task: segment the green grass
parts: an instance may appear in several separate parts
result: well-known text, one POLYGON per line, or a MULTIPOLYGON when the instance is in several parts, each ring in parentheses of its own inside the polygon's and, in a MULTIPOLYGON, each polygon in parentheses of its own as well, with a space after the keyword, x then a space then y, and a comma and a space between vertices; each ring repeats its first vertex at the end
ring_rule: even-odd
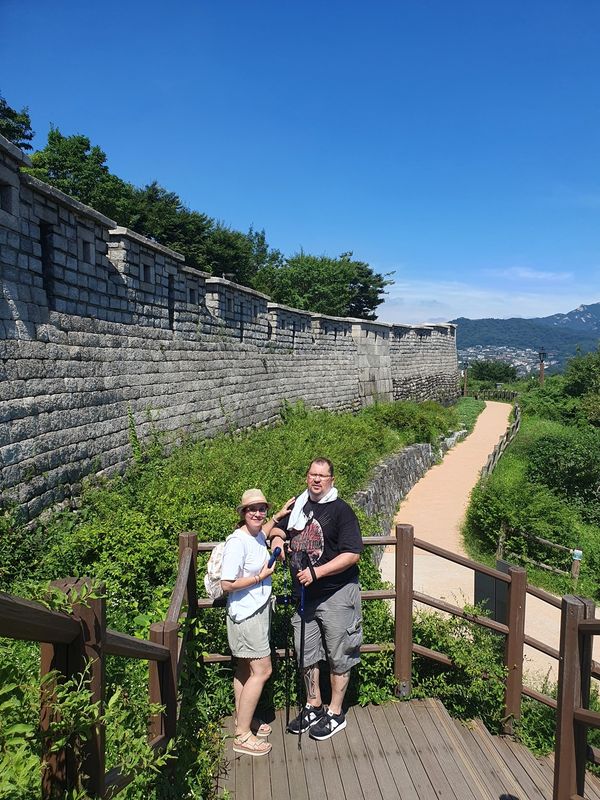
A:
POLYGON ((466 429, 469 433, 472 432, 478 417, 485 408, 485 401, 466 396, 459 399, 456 405, 456 412, 458 416, 460 427, 466 429))

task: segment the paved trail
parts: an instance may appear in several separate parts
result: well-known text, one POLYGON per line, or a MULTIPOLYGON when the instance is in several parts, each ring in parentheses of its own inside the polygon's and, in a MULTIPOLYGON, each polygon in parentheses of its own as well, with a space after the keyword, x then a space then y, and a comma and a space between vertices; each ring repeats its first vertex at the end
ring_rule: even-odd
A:
MULTIPOLYGON (((410 524, 414 526, 416 536, 453 552, 465 555, 460 532, 471 491, 478 481, 480 470, 485 464, 488 456, 506 429, 511 408, 507 403, 487 402, 485 410, 480 414, 473 433, 447 453, 443 461, 429 470, 402 502, 394 523, 410 524)), ((414 563, 414 589, 434 597, 443 599, 461 606, 474 602, 474 572, 416 548, 414 563)), ((528 595, 527 601, 525 631, 529 635, 558 649, 560 622, 560 611, 528 595)), ((552 680, 557 680, 557 661, 526 646, 525 651, 525 672, 532 678, 543 679, 548 673, 552 680)), ((384 554, 380 565, 383 578, 394 583, 394 547, 389 547, 384 554)), ((600 637, 595 637, 594 659, 600 660, 600 637)))

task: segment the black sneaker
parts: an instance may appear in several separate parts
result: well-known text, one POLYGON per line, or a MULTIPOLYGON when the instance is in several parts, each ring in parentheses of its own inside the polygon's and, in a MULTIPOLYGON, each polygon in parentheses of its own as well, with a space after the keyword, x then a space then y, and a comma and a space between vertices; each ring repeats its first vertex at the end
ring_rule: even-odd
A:
POLYGON ((329 710, 311 727, 309 733, 310 737, 317 740, 325 740, 331 737, 346 727, 346 719, 343 713, 337 715, 329 710))
POLYGON ((305 732, 314 725, 324 718, 325 712, 323 705, 317 708, 307 703, 297 717, 290 721, 287 727, 287 732, 297 735, 305 732))

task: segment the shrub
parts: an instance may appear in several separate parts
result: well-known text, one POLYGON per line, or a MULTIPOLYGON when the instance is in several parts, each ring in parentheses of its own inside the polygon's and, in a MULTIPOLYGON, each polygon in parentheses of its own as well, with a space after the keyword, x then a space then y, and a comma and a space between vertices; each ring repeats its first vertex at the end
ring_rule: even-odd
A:
POLYGON ((575 503, 583 518, 600 524, 600 432, 590 428, 576 429, 563 429, 559 434, 539 439, 531 448, 528 454, 527 476, 530 480, 543 484, 566 499, 575 503))
POLYGON ((564 375, 564 389, 566 394, 575 397, 580 397, 592 392, 596 393, 600 392, 600 348, 599 350, 582 355, 577 356, 569 360, 564 375))
POLYGON ((375 404, 361 413, 367 417, 372 416, 381 424, 388 426, 392 429, 402 433, 405 438, 417 442, 424 442, 435 443, 440 435, 448 432, 458 427, 458 418, 454 408, 445 408, 436 403, 429 401, 421 403, 407 401, 402 403, 382 404, 375 404))
POLYGON ((438 613, 419 610, 415 615, 413 626, 413 642, 443 653, 453 661, 454 667, 447 667, 424 657, 416 657, 413 661, 413 688, 412 697, 438 697, 452 715, 464 719, 479 717, 490 730, 498 730, 503 711, 505 671, 502 662, 503 640, 492 632, 476 624, 457 617, 444 618, 438 613))
POLYGON ((535 383, 524 384, 524 390, 519 395, 519 401, 523 415, 538 417, 542 419, 556 421, 565 424, 576 424, 582 417, 580 406, 577 400, 565 393, 565 385, 563 376, 552 376, 547 379, 542 387, 535 383))

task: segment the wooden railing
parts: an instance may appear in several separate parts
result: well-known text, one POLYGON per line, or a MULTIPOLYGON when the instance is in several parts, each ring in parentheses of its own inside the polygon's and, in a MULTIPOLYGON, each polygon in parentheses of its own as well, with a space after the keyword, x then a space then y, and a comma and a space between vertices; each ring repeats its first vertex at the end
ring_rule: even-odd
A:
POLYGON ((587 745, 587 727, 600 728, 600 713, 589 710, 591 678, 598 677, 597 665, 592 660, 593 636, 600 634, 600 621, 595 618, 594 602, 569 595, 562 598, 559 671, 553 800, 584 800, 586 765, 588 760, 596 765, 600 764, 600 751, 587 745))
POLYGON ((497 558, 515 560, 555 574, 571 577, 574 582, 574 588, 576 588, 583 556, 583 551, 578 548, 572 548, 532 534, 516 530, 510 530, 507 525, 503 522, 498 541, 497 558), (519 539, 534 543, 548 550, 553 550, 563 555, 570 564, 570 569, 563 569, 532 558, 530 556, 508 550, 507 540, 519 539))
MULTIPOLYGON (((593 605, 575 598, 564 598, 560 652, 524 633, 526 601, 528 593, 559 609, 562 602, 539 588, 527 586, 525 569, 511 566, 506 574, 419 539, 415 539, 412 525, 397 525, 395 537, 364 537, 364 543, 370 546, 395 545, 395 589, 362 591, 362 600, 394 600, 395 630, 393 643, 364 643, 361 652, 393 651, 398 695, 407 697, 411 692, 413 654, 452 667, 452 661, 447 655, 412 642, 412 615, 413 601, 468 620, 506 637, 503 662, 506 669, 504 709, 504 732, 512 733, 514 722, 520 718, 522 695, 527 696, 558 710, 555 800, 578 798, 573 789, 585 761, 584 730, 588 724, 600 724, 600 716, 586 710, 591 677, 600 678, 600 666, 591 660, 591 647, 577 646, 578 638, 600 632, 600 621, 593 620, 593 605), (507 584, 507 624, 471 612, 413 589, 413 564, 415 547, 507 584), (560 661, 558 701, 523 684, 523 654, 525 644, 560 661), (575 770, 570 765, 574 753, 577 757, 575 770), (569 795, 562 790, 567 783, 569 795)), ((39 604, 0 594, 0 636, 41 642, 41 675, 53 670, 68 678, 88 667, 92 699, 102 707, 105 694, 105 656, 114 655, 149 660, 149 700, 162 705, 164 710, 149 721, 149 739, 154 751, 160 751, 175 734, 177 722, 177 686, 186 642, 179 636, 181 612, 187 600, 187 617, 193 617, 200 610, 224 603, 197 597, 197 552, 211 550, 216 543, 198 543, 196 534, 180 534, 179 569, 165 621, 151 625, 149 640, 138 639, 106 628, 104 597, 98 597, 73 607, 71 615, 51 611, 39 604)), ((100 724, 95 727, 78 764, 66 749, 57 753, 45 752, 42 797, 52 798, 74 786, 77 773, 87 775, 86 790, 93 797, 113 798, 135 775, 105 770, 104 732, 100 724)), ((51 720, 52 686, 48 685, 42 698, 41 724, 46 730, 51 720)), ((56 583, 62 590, 78 589, 90 579, 69 579, 56 583)), ((205 663, 229 661, 230 654, 204 654, 205 663)), ((286 650, 277 650, 277 655, 284 658, 286 650)))
POLYGON ((494 470, 499 460, 507 447, 515 437, 520 429, 521 421, 521 415, 519 406, 515 403, 514 410, 514 419, 500 439, 498 443, 494 448, 492 452, 488 457, 486 464, 481 471, 481 477, 489 476, 494 470))
MULTIPOLYGON (((87 670, 92 703, 98 703, 102 715, 105 699, 105 670, 106 656, 112 655, 149 661, 149 702, 162 705, 163 711, 149 719, 149 743, 155 752, 162 750, 175 733, 177 718, 177 681, 186 644, 178 636, 181 611, 187 596, 187 617, 193 617, 197 612, 196 575, 197 538, 195 534, 186 533, 179 536, 179 570, 166 619, 150 626, 150 640, 141 639, 106 628, 104 585, 93 586, 89 578, 60 580, 53 585, 68 594, 72 591, 76 596, 85 585, 91 590, 85 603, 74 604, 70 615, 52 611, 42 605, 0 593, 0 636, 40 643, 40 670, 42 678, 53 671, 66 680, 87 670)), ((105 759, 105 734, 102 724, 94 726, 78 757, 68 747, 52 753, 47 742, 43 754, 42 799, 59 797, 77 785, 78 776, 85 776, 86 793, 94 797, 111 798, 132 781, 135 774, 122 774, 117 768, 106 772, 105 759)), ((41 701, 41 729, 47 730, 52 722, 55 703, 55 684, 45 680, 41 701)))
POLYGON ((487 400, 496 400, 513 402, 516 398, 518 393, 514 391, 499 389, 492 389, 488 390, 467 391, 467 395, 476 399, 487 400))

